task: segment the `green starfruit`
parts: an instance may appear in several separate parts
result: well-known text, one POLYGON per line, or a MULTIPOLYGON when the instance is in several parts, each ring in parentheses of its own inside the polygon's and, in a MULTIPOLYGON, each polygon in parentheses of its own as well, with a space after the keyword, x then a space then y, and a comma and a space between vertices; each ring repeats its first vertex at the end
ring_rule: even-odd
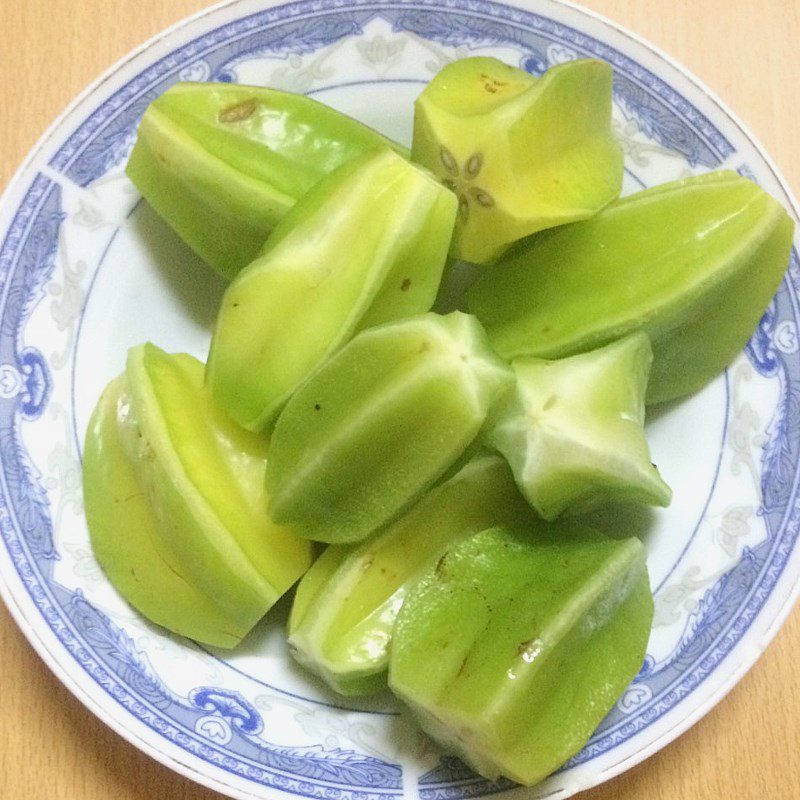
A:
POLYGON ((137 140, 127 167, 127 174, 149 203, 197 254, 229 280, 256 257, 273 227, 317 181, 351 158, 378 147, 390 147, 404 155, 408 152, 364 125, 311 98, 268 88, 225 83, 177 83, 148 107, 140 123, 137 140))
POLYGON ((591 219, 542 233, 519 244, 468 291, 468 308, 483 321, 495 349, 508 360, 520 357, 560 358, 593 349, 640 329, 650 336, 654 358, 647 394, 647 403, 667 401, 696 391, 724 369, 745 344, 778 287, 789 260, 794 224, 782 206, 754 183, 726 170, 658 186, 619 200, 591 219))
POLYGON ((91 541, 97 560, 118 592, 148 618, 180 635, 221 647, 234 647, 271 606, 298 580, 312 562, 309 544, 270 520, 263 480, 268 440, 241 429, 214 403, 203 386, 203 365, 189 355, 168 355, 150 343, 130 350, 125 373, 109 385, 95 410, 87 432, 83 466, 85 508, 91 541))
POLYGON ((452 467, 476 437, 492 405, 509 389, 513 381, 511 369, 492 352, 475 317, 456 312, 443 317, 430 313, 362 331, 306 381, 291 398, 276 422, 266 472, 272 517, 304 537, 330 543, 358 542, 391 521, 452 467))
POLYGON ((394 628, 389 671, 389 687, 408 704, 421 726, 447 750, 456 753, 487 779, 504 776, 525 785, 534 785, 579 751, 642 666, 654 613, 643 547, 639 539, 611 540, 587 529, 522 531, 496 528, 457 543, 407 593, 394 628))
POLYGON ((207 379, 215 398, 241 425, 254 430, 268 425, 297 386, 360 328, 427 311, 435 300, 453 228, 456 205, 455 197, 423 171, 386 149, 351 160, 315 186, 282 221, 270 238, 262 255, 238 276, 224 295, 209 355, 207 379))
POLYGON ((648 337, 640 331, 605 347, 556 361, 522 357, 511 363, 517 379, 516 389, 498 409, 486 434, 486 441, 505 456, 525 497, 544 519, 552 520, 566 510, 587 511, 605 502, 618 501, 667 506, 672 494, 652 463, 644 433, 645 395, 652 354, 648 337))
POLYGON ((618 196, 622 187, 623 161, 621 149, 611 132, 612 70, 609 64, 595 60, 580 60, 554 66, 539 78, 490 57, 473 57, 455 61, 440 71, 416 101, 412 158, 432 170, 459 197, 459 214, 453 248, 455 256, 478 264, 496 259, 512 242, 543 229, 589 217, 618 196))
POLYGON ((535 516, 517 489, 507 464, 498 456, 484 452, 475 456, 450 479, 429 491, 417 503, 380 533, 364 542, 348 545, 331 545, 317 560, 298 585, 289 622, 289 643, 296 658, 340 693, 346 695, 366 694, 385 687, 392 628, 407 589, 425 568, 431 566, 454 541, 494 525, 528 522, 535 516))

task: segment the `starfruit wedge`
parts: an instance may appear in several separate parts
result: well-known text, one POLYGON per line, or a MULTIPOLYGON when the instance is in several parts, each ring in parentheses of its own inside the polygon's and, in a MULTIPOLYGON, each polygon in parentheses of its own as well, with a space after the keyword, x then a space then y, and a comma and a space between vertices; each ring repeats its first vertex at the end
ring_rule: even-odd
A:
POLYGON ((396 517, 455 463, 476 437, 492 405, 509 389, 513 379, 510 368, 492 352, 475 317, 456 312, 443 317, 431 313, 364 330, 312 375, 291 398, 278 419, 272 437, 266 475, 272 517, 304 537, 330 543, 360 541, 396 517))
POLYGON ((543 518, 551 521, 567 509, 578 513, 612 501, 668 506, 672 493, 652 463, 644 431, 645 409, 644 399, 653 352, 646 334, 638 332, 597 350, 555 361, 524 357, 511 362, 516 376, 516 389, 499 407, 486 433, 486 441, 506 457, 523 494, 543 518))
POLYGON ((267 88, 225 83, 177 83, 148 107, 140 123, 137 140, 127 167, 127 174, 148 202, 199 256, 229 279, 256 257, 273 227, 303 194, 329 172, 359 154, 378 147, 391 147, 405 155, 407 151, 360 123, 311 98, 267 88))
POLYGON ((654 611, 643 547, 638 539, 611 540, 585 529, 547 533, 494 528, 456 544, 415 586, 409 589, 394 628, 389 671, 390 688, 407 703, 423 728, 445 749, 455 753, 488 779, 504 776, 527 786, 538 782, 579 751, 642 666, 654 611))
POLYGON ((666 401, 694 392, 720 373, 743 347, 777 289, 789 260, 794 224, 780 204, 752 182, 729 171, 719 171, 658 186, 619 200, 591 219, 544 233, 519 244, 468 291, 468 307, 484 324, 495 349, 508 360, 524 356, 559 358, 593 349, 639 329, 649 334, 655 356, 647 392, 647 403, 666 401))
POLYGON ((375 537, 354 545, 331 545, 317 560, 298 585, 289 622, 289 643, 296 658, 340 693, 346 695, 366 694, 385 687, 392 627, 408 587, 426 567, 431 566, 454 541, 495 525, 529 521, 535 516, 517 489, 507 464, 496 455, 484 451, 476 455, 449 480, 429 491, 405 513, 375 537))
POLYGON ((455 61, 441 70, 417 99, 415 106, 412 158, 432 170, 459 197, 459 214, 452 254, 473 263, 491 262, 513 242, 543 229, 589 217, 618 196, 622 187, 623 155, 611 131, 612 71, 610 64, 595 60, 580 60, 554 66, 539 78, 489 57, 473 57, 455 61))
POLYGON ((170 355, 149 343, 130 350, 125 373, 109 385, 96 408, 87 432, 83 466, 85 508, 92 545, 98 562, 121 595, 150 620, 186 637, 221 647, 234 647, 286 590, 299 579, 311 563, 310 544, 269 519, 263 479, 268 441, 242 429, 215 405, 203 387, 203 364, 186 354, 170 355))
POLYGON ((388 150, 374 152, 348 162, 314 187, 283 220, 269 239, 265 252, 236 278, 224 296, 212 342, 206 377, 216 400, 243 426, 255 430, 268 425, 297 386, 321 363, 361 328, 429 310, 435 299, 453 229, 456 204, 454 196, 423 171, 388 150))

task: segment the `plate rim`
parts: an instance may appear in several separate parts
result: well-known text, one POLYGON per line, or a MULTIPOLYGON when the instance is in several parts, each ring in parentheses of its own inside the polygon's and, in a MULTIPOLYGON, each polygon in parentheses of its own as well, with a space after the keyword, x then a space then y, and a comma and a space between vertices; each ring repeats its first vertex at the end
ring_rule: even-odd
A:
MULTIPOLYGON (((53 630, 42 631, 39 619, 31 620, 18 600, 4 574, 0 574, 0 596, 19 629, 56 678, 85 708, 129 743, 166 767, 199 784, 232 797, 252 800, 253 794, 234 785, 235 775, 229 774, 209 762, 204 762, 204 768, 219 778, 201 771, 166 751, 174 745, 162 739, 165 746, 161 749, 133 729, 143 723, 125 710, 118 715, 96 700, 74 677, 48 645, 53 630)), ((163 43, 169 53, 180 45, 168 42, 171 36, 225 10, 246 4, 248 0, 223 0, 184 17, 153 35, 115 61, 75 96, 47 127, 27 153, 0 194, 0 210, 7 213, 11 198, 20 193, 26 174, 73 112, 110 82, 121 71, 163 43)), ((783 626, 800 598, 800 572, 798 570, 791 589, 778 612, 772 616, 767 632, 758 642, 747 648, 747 654, 719 687, 678 724, 649 744, 604 772, 593 773, 591 782, 576 789, 584 791, 613 778, 653 755, 694 725, 728 695, 761 656, 783 626)), ((760 140, 733 110, 693 72, 665 51, 634 31, 599 12, 579 5, 571 0, 545 0, 550 4, 568 9, 579 16, 599 23, 637 44, 689 81, 697 92, 710 100, 738 129, 770 170, 787 199, 790 213, 800 222, 800 206, 787 180, 760 140)), ((498 5, 506 5, 534 13, 543 13, 535 0, 492 0, 498 5)), ((265 10, 295 3, 277 0, 265 0, 258 9, 265 10)), ((187 752, 186 761, 194 761, 195 757, 187 752)), ((348 5, 331 2, 331 8, 348 5)), ((44 175, 49 169, 49 161, 45 161, 44 175)), ((277 794, 280 789, 270 788, 268 792, 277 794)))

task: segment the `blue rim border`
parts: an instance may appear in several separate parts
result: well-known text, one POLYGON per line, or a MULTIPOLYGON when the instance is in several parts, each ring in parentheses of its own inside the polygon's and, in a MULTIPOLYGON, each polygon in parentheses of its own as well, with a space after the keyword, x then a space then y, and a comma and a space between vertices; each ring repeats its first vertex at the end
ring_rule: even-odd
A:
MULTIPOLYGON (((660 84, 670 96, 673 107, 683 115, 688 115, 694 110, 699 116, 694 120, 699 130, 709 135, 717 150, 717 157, 730 155, 733 151, 732 147, 713 126, 710 121, 694 109, 677 92, 631 60, 604 44, 579 32, 543 17, 497 4, 480 2, 450 3, 444 8, 434 3, 382 3, 356 1, 345 6, 343 12, 352 8, 367 9, 380 12, 390 9, 433 11, 437 9, 446 13, 457 13, 463 10, 479 18, 486 14, 490 19, 501 19, 503 24, 520 22, 524 19, 538 21, 538 26, 532 22, 533 29, 567 35, 566 41, 587 52, 593 52, 620 66, 617 59, 621 59, 633 65, 640 73, 644 71, 644 83, 650 87, 660 84), (603 54, 591 50, 591 45, 598 45, 603 54), (577 39, 571 40, 569 35, 574 35, 577 39), (656 82, 648 81, 647 75, 656 82)), ((0 279, 4 284, 2 301, 4 310, 3 322, 5 323, 13 279, 20 270, 20 259, 14 260, 13 254, 26 245, 26 237, 31 238, 30 224, 36 222, 36 213, 41 212, 48 199, 58 194, 58 186, 40 175, 35 180, 19 209, 0 252, 0 279)), ((0 523, 7 546, 16 566, 30 593, 54 631, 57 632, 53 614, 57 614, 57 609, 44 607, 43 603, 47 598, 30 583, 37 578, 30 566, 36 562, 35 556, 52 558, 53 553, 25 551, 27 544, 12 534, 20 534, 19 522, 14 523, 10 508, 4 504, 9 494, 9 484, 5 457, 9 451, 4 447, 4 481, 3 504, 0 508, 0 523)), ((139 78, 150 73, 157 66, 168 63, 172 59, 179 58, 179 64, 167 67, 173 70, 186 64, 185 58, 191 53, 192 46, 208 37, 217 42, 221 41, 218 37, 221 31, 243 26, 237 33, 253 32, 253 21, 262 19, 266 22, 285 21, 286 17, 279 12, 292 11, 291 17, 301 18, 304 8, 310 13, 337 13, 341 6, 336 3, 311 2, 283 6, 250 16, 212 32, 175 51, 157 64, 140 74, 139 78)), ((81 176, 72 169, 95 141, 95 137, 104 129, 95 125, 82 139, 80 135, 92 121, 97 122, 96 116, 105 110, 113 112, 110 118, 116 119, 124 109, 125 103, 114 103, 110 106, 106 103, 99 107, 58 152, 51 162, 51 167, 62 170, 71 180, 81 176), (63 160, 70 149, 72 153, 63 160)), ((22 364, 21 332, 23 323, 38 300, 42 284, 52 268, 52 263, 46 265, 50 254, 44 252, 45 269, 41 270, 41 264, 37 265, 38 278, 33 283, 29 281, 23 286, 27 294, 23 296, 18 320, 16 350, 12 355, 22 364)), ((795 529, 787 550, 781 554, 779 545, 786 543, 787 523, 772 529, 769 512, 767 522, 770 533, 769 540, 775 543, 775 548, 770 552, 761 575, 773 578, 770 589, 780 575, 780 568, 776 573, 774 561, 784 555, 788 558, 796 536, 797 509, 792 508, 793 513, 791 520, 795 529)), ((19 399, 13 412, 14 424, 10 427, 11 439, 19 444, 18 413, 27 419, 35 418, 46 403, 46 397, 41 397, 38 405, 30 399, 35 393, 32 379, 28 383, 28 407, 24 397, 19 399)), ((40 520, 45 528, 45 536, 41 538, 46 541, 47 526, 46 499, 40 491, 37 497, 35 473, 21 450, 18 454, 18 475, 32 479, 33 495, 32 506, 42 513, 40 520)), ((787 406, 795 399, 792 385, 796 380, 796 368, 789 369, 790 365, 783 359, 784 402, 787 406)), ((734 638, 720 658, 728 652, 746 629, 769 594, 769 588, 755 607, 745 627, 737 629, 739 636, 734 638)), ((57 201, 54 206, 44 209, 51 217, 50 223, 57 226, 58 206, 57 201)), ((783 292, 791 299, 793 318, 797 322, 797 312, 794 292, 783 292)), ((796 497, 796 482, 786 502, 791 507, 796 497)), ((748 596, 748 600, 755 596, 762 583, 756 586, 756 590, 748 596)), ((82 648, 74 654, 87 655, 86 651, 82 648)), ((239 770, 230 769, 232 765, 222 766, 241 775, 239 770)), ((747 552, 741 563, 749 561, 747 552)), ((135 81, 131 81, 122 91, 128 89, 135 81)), ((290 791, 289 786, 275 786, 290 791)), ((670 702, 663 713, 674 704, 670 702)), ((27 275, 33 271, 29 266, 27 275)), ((46 377, 41 379, 47 385, 46 377)), ((751 560, 757 559, 754 553, 751 560)), ((501 787, 493 787, 493 791, 501 787)))

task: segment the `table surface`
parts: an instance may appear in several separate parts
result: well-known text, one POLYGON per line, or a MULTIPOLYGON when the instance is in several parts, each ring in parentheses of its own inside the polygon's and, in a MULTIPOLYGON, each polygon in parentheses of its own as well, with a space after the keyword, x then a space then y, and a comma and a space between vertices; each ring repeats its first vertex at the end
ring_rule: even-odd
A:
MULTIPOLYGON (((800 194, 800 62, 795 53, 800 34, 800 3, 794 0, 585 0, 584 4, 644 36, 689 68, 724 100, 764 144, 796 192, 800 194)), ((23 637, 4 608, 0 607, 0 673, 3 685, 0 721, 0 798, 152 800, 210 800, 221 796, 178 776, 136 750, 89 713, 50 673, 23 637)), ((795 687, 800 659, 800 612, 794 613, 758 664, 717 708, 670 746, 610 783, 580 795, 580 800, 716 800, 770 798, 785 800, 800 798, 800 692, 795 687)), ((0 5, 0 109, 0 187, 4 186, 48 124, 79 91, 130 49, 172 23, 209 5, 203 0, 1 0, 0 5)))

